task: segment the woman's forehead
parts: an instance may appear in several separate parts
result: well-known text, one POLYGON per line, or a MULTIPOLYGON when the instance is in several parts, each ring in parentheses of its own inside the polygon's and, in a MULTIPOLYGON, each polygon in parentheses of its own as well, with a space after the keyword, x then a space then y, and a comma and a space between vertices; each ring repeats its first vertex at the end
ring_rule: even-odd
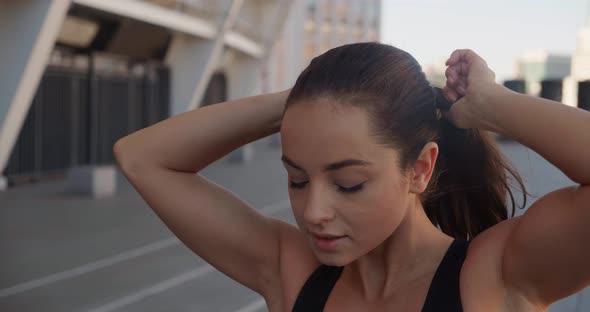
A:
POLYGON ((364 134, 368 135, 368 121, 367 113, 358 107, 340 105, 329 103, 322 103, 312 102, 294 105, 288 108, 283 117, 281 129, 281 133, 292 134, 302 134, 306 135, 314 132, 320 134, 344 133, 350 136, 353 133, 364 134), (343 107, 335 108, 339 106, 343 107))
POLYGON ((353 110, 334 112, 327 108, 318 106, 303 106, 290 108, 285 114, 281 128, 281 137, 284 145, 296 145, 299 149, 303 146, 310 148, 332 147, 333 148, 340 147, 344 148, 348 146, 351 149, 364 149, 368 148, 372 141, 369 135, 367 119, 364 113, 359 110, 353 110))
POLYGON ((383 155, 395 152, 391 149, 376 143, 374 138, 369 135, 368 121, 364 112, 359 109, 352 109, 348 111, 341 111, 336 113, 330 112, 330 109, 310 107, 299 107, 293 106, 285 115, 282 126, 281 133, 283 155, 294 162, 304 166, 323 167, 323 165, 347 159, 357 159, 377 164, 387 162, 396 155, 383 155))

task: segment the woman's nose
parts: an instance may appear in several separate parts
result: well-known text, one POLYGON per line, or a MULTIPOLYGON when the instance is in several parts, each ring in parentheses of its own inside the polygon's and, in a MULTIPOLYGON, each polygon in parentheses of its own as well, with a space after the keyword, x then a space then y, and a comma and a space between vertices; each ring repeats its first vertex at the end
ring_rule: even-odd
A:
POLYGON ((319 225, 330 221, 334 219, 335 213, 334 209, 332 209, 330 198, 328 192, 328 190, 324 189, 323 190, 319 187, 310 187, 306 201, 305 206, 304 213, 304 217, 305 221, 309 224, 315 225, 319 225))

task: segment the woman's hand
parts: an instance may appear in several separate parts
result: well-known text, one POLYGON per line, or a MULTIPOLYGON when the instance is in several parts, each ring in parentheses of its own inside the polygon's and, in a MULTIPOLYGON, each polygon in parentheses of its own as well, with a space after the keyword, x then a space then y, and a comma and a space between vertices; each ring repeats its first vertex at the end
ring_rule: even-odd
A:
POLYGON ((471 50, 467 49, 461 49, 454 51, 446 62, 448 67, 445 73, 447 80, 446 86, 443 89, 444 96, 453 104, 448 112, 443 112, 444 116, 454 124, 457 128, 482 128, 488 130, 481 116, 485 116, 489 108, 485 108, 486 98, 492 92, 497 92, 505 87, 495 83, 495 74, 481 57, 471 50))

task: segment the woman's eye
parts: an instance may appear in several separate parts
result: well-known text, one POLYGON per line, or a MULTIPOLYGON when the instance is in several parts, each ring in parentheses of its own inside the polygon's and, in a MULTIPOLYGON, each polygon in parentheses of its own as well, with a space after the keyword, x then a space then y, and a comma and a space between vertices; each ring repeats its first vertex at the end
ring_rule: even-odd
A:
MULTIPOLYGON (((353 193, 362 190, 364 183, 362 183, 355 186, 349 188, 338 185, 336 185, 339 192, 346 193, 353 193)), ((292 181, 289 181, 289 187, 293 189, 300 189, 304 188, 308 181, 301 182, 297 183, 292 181)))
POLYGON ((352 193, 360 191, 363 187, 364 183, 362 183, 355 186, 349 188, 343 187, 339 185, 338 186, 338 191, 345 193, 352 193))
POLYGON ((289 184, 290 188, 296 189, 300 189, 304 187, 307 182, 303 182, 297 183, 292 181, 291 180, 289 184))

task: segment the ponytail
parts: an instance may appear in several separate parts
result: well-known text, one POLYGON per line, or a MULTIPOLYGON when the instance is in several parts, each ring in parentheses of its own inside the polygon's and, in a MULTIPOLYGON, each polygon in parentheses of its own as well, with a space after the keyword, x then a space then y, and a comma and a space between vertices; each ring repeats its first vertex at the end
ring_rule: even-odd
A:
MULTIPOLYGON (((455 238, 471 239, 488 228, 508 218, 507 193, 510 199, 513 217, 515 212, 515 198, 508 177, 512 177, 523 195, 523 203, 521 208, 525 207, 527 193, 521 177, 510 165, 501 153, 496 142, 489 132, 476 129, 458 129, 446 119, 441 117, 438 140, 439 154, 432 180, 427 192, 423 194, 423 205, 426 213, 433 224, 438 225, 443 232, 455 238)), ((448 110, 451 106, 443 97, 440 89, 435 88, 437 108, 448 110)))

